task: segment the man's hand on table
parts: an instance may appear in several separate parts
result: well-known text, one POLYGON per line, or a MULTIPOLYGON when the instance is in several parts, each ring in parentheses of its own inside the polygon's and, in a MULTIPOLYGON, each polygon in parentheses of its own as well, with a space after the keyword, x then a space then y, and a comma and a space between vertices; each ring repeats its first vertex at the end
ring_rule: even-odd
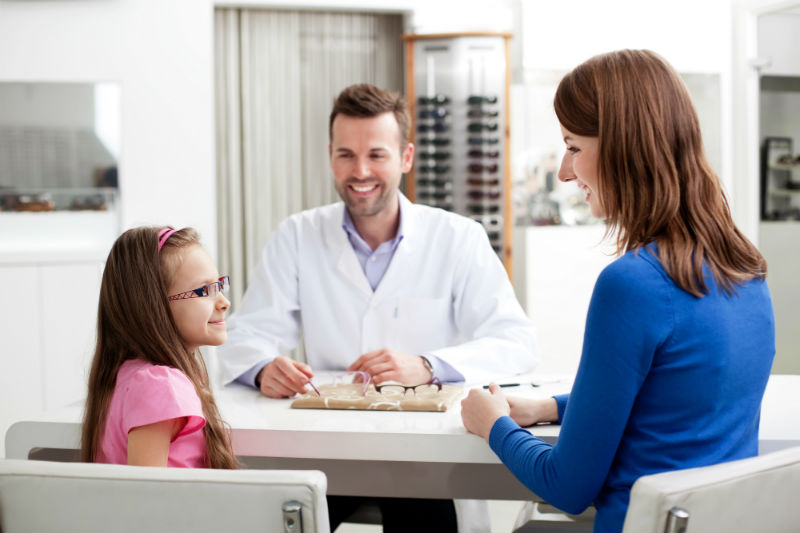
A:
POLYGON ((296 361, 284 356, 277 356, 274 360, 263 367, 257 381, 263 394, 271 398, 285 398, 290 397, 297 393, 304 393, 307 389, 307 384, 313 375, 313 371, 309 365, 296 361))
POLYGON ((411 385, 426 383, 432 378, 431 373, 424 364, 421 356, 407 354, 388 348, 383 348, 363 354, 348 367, 347 371, 363 371, 368 373, 377 384, 387 381, 396 381, 404 384, 411 385))

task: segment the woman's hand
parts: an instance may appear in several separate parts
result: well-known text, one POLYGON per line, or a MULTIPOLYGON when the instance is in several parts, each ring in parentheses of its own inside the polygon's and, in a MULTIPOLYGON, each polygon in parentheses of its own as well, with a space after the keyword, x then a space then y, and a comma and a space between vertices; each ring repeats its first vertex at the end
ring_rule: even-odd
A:
POLYGON ((533 399, 517 397, 508 397, 507 400, 510 406, 510 415, 513 420, 522 427, 527 427, 542 422, 558 422, 558 412, 557 403, 554 398, 540 399, 533 399))
POLYGON ((508 416, 510 412, 510 407, 500 387, 496 383, 491 383, 488 391, 480 389, 471 389, 468 395, 461 403, 461 412, 463 424, 468 431, 481 437, 488 442, 490 431, 497 419, 503 416, 508 416))

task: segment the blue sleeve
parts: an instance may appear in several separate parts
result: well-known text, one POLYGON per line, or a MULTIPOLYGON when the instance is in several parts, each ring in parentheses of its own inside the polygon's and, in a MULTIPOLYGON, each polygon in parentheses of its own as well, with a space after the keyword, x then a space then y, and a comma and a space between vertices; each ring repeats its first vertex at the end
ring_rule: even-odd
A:
POLYGON ((647 261, 626 256, 605 269, 596 283, 588 313, 581 359, 572 391, 568 396, 556 397, 562 427, 556 445, 551 445, 535 437, 507 417, 498 419, 490 432, 490 446, 521 482, 549 503, 569 513, 580 513, 593 503, 607 478, 638 391, 646 376, 657 347, 664 342, 674 323, 667 284, 661 274, 647 261))
POLYGON ((561 395, 557 395, 553 397, 557 401, 558 421, 560 422, 563 420, 569 396, 569 394, 563 394, 561 395))

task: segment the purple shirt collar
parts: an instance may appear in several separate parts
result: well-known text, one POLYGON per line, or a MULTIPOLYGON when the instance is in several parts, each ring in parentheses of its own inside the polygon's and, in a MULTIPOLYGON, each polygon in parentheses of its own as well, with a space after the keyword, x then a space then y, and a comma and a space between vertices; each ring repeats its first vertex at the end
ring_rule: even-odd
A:
POLYGON ((373 291, 376 289, 385 274, 399 244, 404 239, 404 209, 398 193, 399 211, 400 219, 395 237, 382 243, 373 251, 357 231, 349 211, 345 206, 343 217, 342 226, 357 257, 364 273, 373 291))

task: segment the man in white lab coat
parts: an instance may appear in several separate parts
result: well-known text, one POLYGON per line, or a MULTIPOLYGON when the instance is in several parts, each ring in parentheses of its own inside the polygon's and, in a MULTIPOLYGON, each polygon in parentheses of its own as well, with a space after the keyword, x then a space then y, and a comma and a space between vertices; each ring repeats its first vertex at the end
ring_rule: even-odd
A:
MULTIPOLYGON (((348 87, 336 98, 330 119, 330 158, 335 186, 343 202, 297 213, 281 223, 268 242, 239 307, 229 321, 228 342, 218 350, 225 383, 236 379, 277 399, 305 391, 314 370, 364 370, 378 383, 391 380, 413 385, 427 382, 434 376, 443 381, 479 381, 533 370, 537 360, 533 328, 516 299, 507 276, 481 225, 469 218, 426 206, 412 204, 398 189, 402 175, 413 167, 414 145, 408 142, 410 117, 401 96, 365 84, 348 87), (286 358, 303 334, 307 364, 286 358)), ((424 527, 444 531, 431 522, 425 511, 424 527)), ((459 531, 473 529, 460 523, 459 531)))

